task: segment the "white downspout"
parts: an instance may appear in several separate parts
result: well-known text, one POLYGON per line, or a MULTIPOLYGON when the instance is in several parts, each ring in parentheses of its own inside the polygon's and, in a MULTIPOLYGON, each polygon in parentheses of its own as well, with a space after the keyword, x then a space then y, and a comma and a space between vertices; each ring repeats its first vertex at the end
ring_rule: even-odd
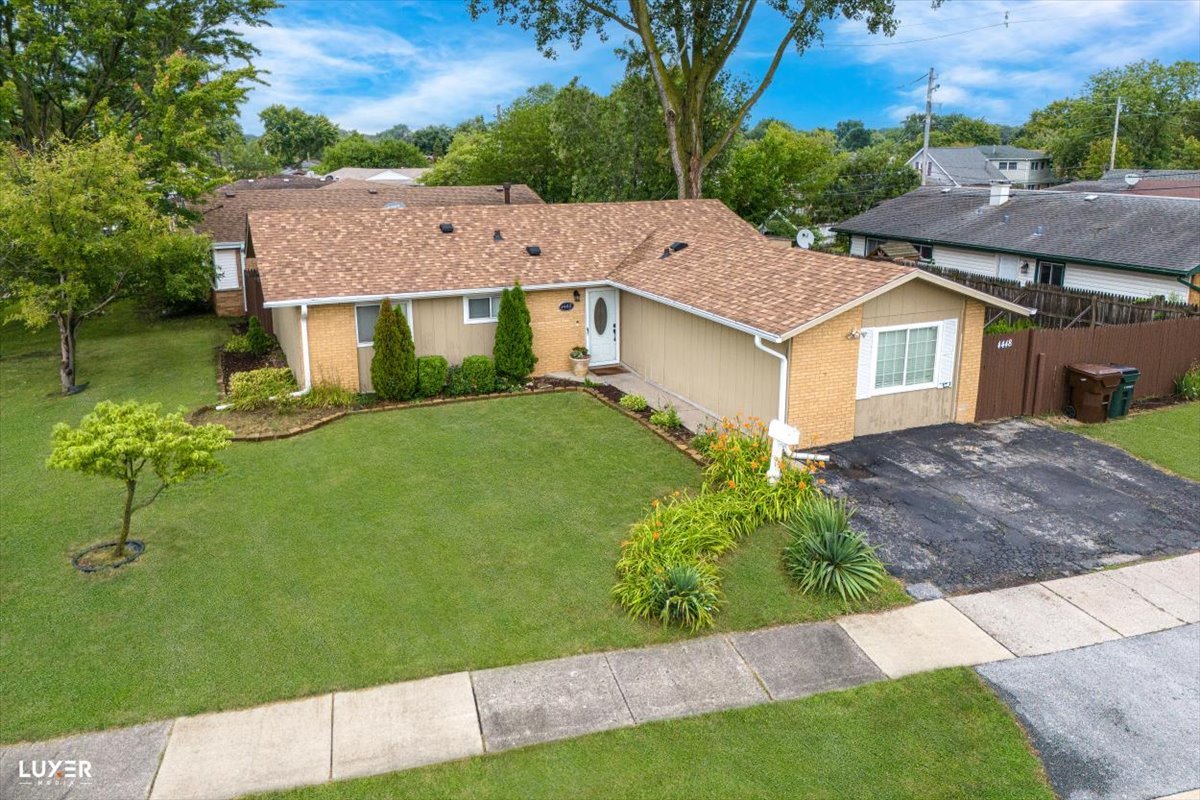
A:
POLYGON ((309 307, 307 303, 300 306, 301 312, 301 339, 304 369, 304 385, 299 391, 291 393, 293 397, 299 397, 307 394, 312 390, 311 371, 311 363, 308 330, 308 321, 309 307))
POLYGON ((779 373, 779 389, 777 417, 781 422, 786 422, 787 387, 788 371, 788 360, 786 355, 764 345, 761 335, 754 335, 754 344, 756 348, 777 358, 780 362, 779 373))

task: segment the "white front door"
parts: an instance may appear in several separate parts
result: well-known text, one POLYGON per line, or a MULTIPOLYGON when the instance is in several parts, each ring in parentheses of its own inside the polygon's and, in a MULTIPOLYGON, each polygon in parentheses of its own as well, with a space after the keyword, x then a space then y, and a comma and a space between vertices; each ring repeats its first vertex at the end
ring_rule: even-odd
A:
POLYGON ((599 366, 618 363, 619 359, 618 326, 618 290, 610 288, 588 289, 586 294, 587 308, 586 320, 587 326, 587 345, 591 359, 591 366, 599 366))

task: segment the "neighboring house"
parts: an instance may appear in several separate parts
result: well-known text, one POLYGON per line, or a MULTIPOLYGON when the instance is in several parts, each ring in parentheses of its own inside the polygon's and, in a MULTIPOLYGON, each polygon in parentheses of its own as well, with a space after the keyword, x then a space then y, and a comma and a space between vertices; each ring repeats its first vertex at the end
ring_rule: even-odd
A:
POLYGON ((263 189, 308 189, 319 188, 327 183, 331 183, 332 179, 327 180, 317 177, 312 177, 284 174, 264 177, 240 179, 232 183, 220 187, 216 190, 217 194, 230 190, 237 191, 263 189))
POLYGON ((1200 200, 1117 194, 1040 191, 1011 191, 1007 185, 996 185, 989 189, 924 187, 884 203, 834 227, 838 232, 851 235, 851 255, 868 256, 887 241, 908 242, 919 251, 920 259, 938 266, 991 277, 1056 285, 1079 290, 1146 298, 1159 296, 1200 304, 1197 275, 1200 270, 1200 200))
POLYGON ((1048 187, 1058 191, 1100 192, 1171 197, 1186 197, 1200 199, 1200 170, 1109 170, 1098 180, 1077 181, 1048 187))
POLYGON ((370 391, 373 331, 382 298, 389 298, 405 311, 419 355, 440 354, 455 364, 470 354, 491 354, 501 291, 519 279, 527 293, 538 374, 568 371, 571 347, 587 346, 594 366, 621 365, 715 417, 741 415, 784 419, 801 429, 804 447, 842 441, 864 433, 974 419, 985 303, 1023 314, 1029 311, 912 267, 774 246, 717 200, 677 200, 627 203, 487 206, 350 211, 250 211, 246 250, 259 278, 262 309, 302 387, 331 382, 356 391, 370 391))
POLYGON ((1042 151, 1019 148, 1007 145, 987 145, 970 147, 930 147, 926 158, 924 149, 919 151, 906 163, 923 175, 923 185, 952 186, 987 186, 996 181, 1007 181, 1019 188, 1035 189, 1047 187, 1055 181, 1049 156, 1042 151))
POLYGON ((352 179, 394 183, 401 185, 411 185, 419 183, 424 174, 428 172, 430 168, 367 168, 345 167, 330 172, 326 177, 331 177, 336 180, 352 179))
MULTIPOLYGON (((384 208, 388 207, 523 203, 542 204, 542 200, 532 189, 522 184, 507 186, 462 186, 448 187, 400 186, 354 180, 310 182, 308 178, 287 178, 301 183, 302 191, 293 186, 286 188, 257 188, 257 182, 248 190, 241 181, 224 187, 209 195, 197 210, 202 216, 195 226, 196 232, 211 235, 215 274, 213 298, 216 312, 224 316, 240 316, 246 312, 245 282, 243 276, 245 219, 247 211, 289 209, 300 210, 384 208)), ((269 180, 285 180, 281 177, 269 180)))

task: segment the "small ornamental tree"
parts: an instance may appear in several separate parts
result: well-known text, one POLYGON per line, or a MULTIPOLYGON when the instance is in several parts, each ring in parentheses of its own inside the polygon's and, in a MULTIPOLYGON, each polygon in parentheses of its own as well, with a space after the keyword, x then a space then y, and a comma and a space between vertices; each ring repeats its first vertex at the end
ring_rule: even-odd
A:
POLYGON ((533 334, 524 292, 518 280, 511 289, 505 289, 501 296, 493 353, 496 373, 514 382, 523 383, 532 372, 538 359, 533 350, 533 334))
POLYGON ((412 398, 416 394, 417 378, 415 348, 406 317, 402 311, 398 313, 393 310, 390 302, 384 298, 375 326, 373 341, 374 353, 371 364, 372 385, 376 394, 387 400, 403 400, 412 398))
POLYGON ((149 505, 169 486, 181 483, 201 474, 222 469, 214 454, 228 446, 231 432, 223 426, 213 424, 194 426, 185 421, 181 413, 160 414, 160 405, 134 402, 118 403, 103 400, 74 428, 61 422, 52 429, 53 449, 47 463, 48 467, 107 477, 123 482, 126 490, 122 526, 114 558, 124 557, 133 513, 149 505), (159 484, 149 497, 135 506, 135 495, 139 482, 148 468, 159 484))
POLYGON ((274 345, 273 337, 263 327, 257 316, 250 316, 246 337, 251 353, 258 356, 264 355, 271 350, 274 345))

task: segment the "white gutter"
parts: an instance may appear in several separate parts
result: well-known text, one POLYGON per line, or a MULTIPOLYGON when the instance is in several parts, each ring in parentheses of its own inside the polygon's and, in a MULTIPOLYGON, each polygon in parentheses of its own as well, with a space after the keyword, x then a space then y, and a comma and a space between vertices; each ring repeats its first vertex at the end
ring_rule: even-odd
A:
POLYGON ((761 335, 754 335, 754 344, 756 348, 777 358, 780 362, 779 381, 779 389, 777 417, 781 422, 787 422, 786 415, 788 369, 788 358, 784 354, 766 346, 763 342, 761 335))
MULTIPOLYGON (((512 286, 499 286, 495 287, 478 287, 467 289, 452 289, 417 292, 343 296, 339 297, 322 297, 263 302, 264 308, 276 308, 317 305, 376 303, 386 299, 392 300, 431 299, 469 295, 497 294, 512 286)), ((521 285, 525 291, 559 290, 569 290, 575 288, 586 288, 603 287, 613 285, 606 281, 591 281, 587 282, 521 285)))
POLYGON ((308 331, 308 320, 309 308, 307 304, 300 305, 301 340, 304 368, 304 386, 298 391, 291 394, 294 398, 306 395, 312 390, 311 369, 311 362, 308 331))

